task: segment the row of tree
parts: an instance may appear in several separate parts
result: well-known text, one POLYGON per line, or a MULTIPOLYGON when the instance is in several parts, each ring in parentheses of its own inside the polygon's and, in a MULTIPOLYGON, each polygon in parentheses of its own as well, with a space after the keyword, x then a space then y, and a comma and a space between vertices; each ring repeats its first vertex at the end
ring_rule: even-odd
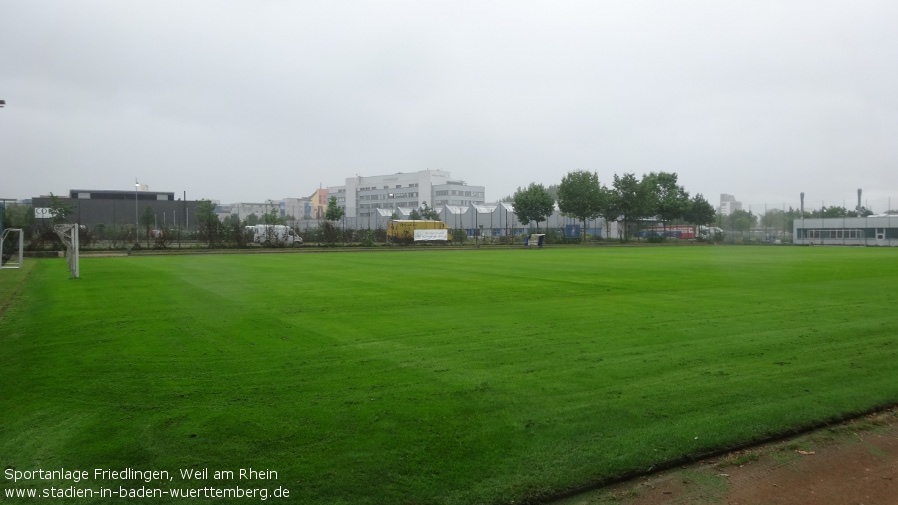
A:
MULTIPOLYGON (((750 210, 739 209, 727 215, 716 215, 715 225, 725 230, 744 232, 757 228, 762 228, 770 230, 782 230, 787 233, 792 231, 794 221, 803 218, 846 218, 858 216, 858 210, 837 206, 824 207, 802 213, 800 209, 790 208, 765 208, 763 214, 756 214, 750 210)), ((860 208, 860 217, 870 216, 874 213, 865 208, 860 208)))
MULTIPOLYGON (((524 224, 544 222, 554 211, 556 202, 561 212, 580 221, 585 230, 587 221, 602 218, 607 223, 620 221, 621 240, 629 240, 637 224, 645 220, 661 221, 664 225, 683 222, 695 225, 715 225, 725 230, 744 232, 761 227, 786 233, 792 229, 794 220, 802 218, 836 218, 857 216, 857 210, 834 206, 803 212, 793 208, 765 208, 763 214, 757 215, 750 211, 738 210, 726 216, 717 215, 713 206, 699 193, 692 197, 678 182, 677 173, 653 172, 638 178, 633 174, 614 175, 611 188, 601 184, 596 172, 572 171, 563 177, 560 184, 547 187, 533 183, 503 200, 511 202, 520 222, 524 224)), ((190 234, 190 239, 198 238, 210 246, 246 247, 249 238, 244 227, 256 224, 285 224, 291 218, 280 216, 276 205, 261 216, 251 215, 242 221, 235 215, 221 221, 215 211, 215 205, 209 201, 200 201, 197 206, 199 237, 190 234)), ((26 238, 33 247, 40 248, 58 240, 52 230, 52 224, 66 222, 75 209, 51 193, 49 212, 51 219, 37 223, 30 205, 8 205, 3 214, 3 226, 26 229, 26 238)), ((96 230, 82 230, 82 245, 88 245, 96 232, 96 240, 110 240, 114 243, 129 244, 145 239, 148 247, 152 239, 156 247, 167 247, 176 236, 179 241, 182 230, 170 229, 156 230, 155 215, 148 205, 140 216, 140 229, 133 225, 111 230, 100 224, 96 230)), ((307 231, 313 240, 328 243, 357 238, 337 229, 336 223, 343 218, 345 210, 337 205, 336 197, 332 196, 326 212, 327 223, 322 224, 321 230, 307 231)), ((412 211, 411 219, 439 219, 438 212, 426 206, 412 211)), ((871 215, 871 211, 861 208, 861 216, 871 215)), ((378 241, 377 234, 362 239, 378 241)))
POLYGON ((630 172, 618 177, 615 173, 611 189, 600 183, 597 173, 580 170, 567 173, 559 185, 547 188, 540 184, 532 183, 526 188, 519 188, 511 198, 514 211, 521 223, 535 222, 537 227, 553 213, 556 200, 561 213, 580 220, 585 230, 587 220, 603 218, 606 223, 617 221, 621 223, 621 240, 629 240, 635 224, 646 219, 654 219, 663 223, 665 227, 672 222, 681 221, 696 225, 710 225, 715 221, 716 210, 700 193, 691 198, 688 193, 678 182, 677 173, 655 172, 643 175, 640 180, 630 172))

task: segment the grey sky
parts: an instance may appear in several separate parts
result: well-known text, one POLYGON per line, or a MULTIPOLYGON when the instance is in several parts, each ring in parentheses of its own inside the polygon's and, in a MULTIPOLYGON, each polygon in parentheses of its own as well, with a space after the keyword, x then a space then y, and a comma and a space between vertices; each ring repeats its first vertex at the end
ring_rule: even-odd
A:
POLYGON ((613 174, 676 171, 686 189, 716 203, 721 192, 733 194, 747 205, 797 205, 802 190, 811 206, 853 204, 859 187, 875 211, 898 206, 898 3, 891 1, 528 1, 78 1, 0 1, 0 97, 8 102, 0 114, 0 197, 23 198, 72 189, 132 189, 135 177, 155 190, 232 202, 307 196, 320 186, 340 185, 349 176, 442 169, 471 184, 486 186, 488 200, 498 199, 531 182, 554 184, 572 169, 594 170, 610 186, 613 174))

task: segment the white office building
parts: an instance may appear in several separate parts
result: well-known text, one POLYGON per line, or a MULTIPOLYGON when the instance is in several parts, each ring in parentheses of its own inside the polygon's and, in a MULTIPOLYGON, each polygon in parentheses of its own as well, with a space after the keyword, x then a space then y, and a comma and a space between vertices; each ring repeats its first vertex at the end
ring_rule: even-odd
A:
POLYGON ((244 202, 217 205, 215 210, 220 220, 233 215, 237 216, 241 221, 254 214, 259 220, 276 208, 278 217, 287 219, 289 224, 294 225, 296 221, 312 219, 312 203, 310 198, 285 198, 280 200, 256 203, 244 202))
POLYGON ((452 205, 465 206, 485 203, 485 190, 483 186, 470 186, 464 181, 451 178, 451 173, 444 171, 430 169, 417 172, 372 176, 358 176, 347 178, 344 186, 328 187, 328 193, 337 198, 337 205, 343 207, 347 218, 372 219, 376 218, 378 213, 376 209, 419 208, 426 204, 430 208, 452 205))
POLYGON ((723 216, 727 216, 733 213, 734 211, 742 209, 742 202, 736 200, 733 195, 725 194, 720 194, 720 204, 718 208, 718 213, 723 216))

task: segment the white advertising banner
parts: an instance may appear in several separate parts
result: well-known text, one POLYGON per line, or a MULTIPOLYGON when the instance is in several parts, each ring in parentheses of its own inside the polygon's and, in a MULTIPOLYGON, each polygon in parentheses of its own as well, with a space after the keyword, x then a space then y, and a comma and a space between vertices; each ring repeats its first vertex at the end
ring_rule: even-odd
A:
POLYGON ((34 217, 38 219, 48 219, 53 217, 50 211, 50 208, 42 208, 34 207, 34 217))
POLYGON ((437 240, 448 241, 448 230, 444 229, 426 229, 422 230, 414 230, 414 241, 433 240, 437 240))

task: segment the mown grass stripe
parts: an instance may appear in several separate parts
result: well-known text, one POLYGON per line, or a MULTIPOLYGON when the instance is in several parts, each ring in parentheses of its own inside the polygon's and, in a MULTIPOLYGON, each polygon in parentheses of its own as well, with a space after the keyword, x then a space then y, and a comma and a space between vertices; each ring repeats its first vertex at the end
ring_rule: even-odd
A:
POLYGON ((433 253, 82 258, 82 280, 69 281, 62 261, 39 261, 0 326, 0 361, 4 368, 4 394, 0 399, 0 464, 22 469, 44 465, 92 467, 116 465, 158 469, 267 467, 277 470, 296 503, 495 503, 546 496, 682 458, 759 439, 898 400, 898 336, 894 329, 896 250, 850 248, 683 247, 679 248, 549 249, 538 251, 441 251, 433 253))

